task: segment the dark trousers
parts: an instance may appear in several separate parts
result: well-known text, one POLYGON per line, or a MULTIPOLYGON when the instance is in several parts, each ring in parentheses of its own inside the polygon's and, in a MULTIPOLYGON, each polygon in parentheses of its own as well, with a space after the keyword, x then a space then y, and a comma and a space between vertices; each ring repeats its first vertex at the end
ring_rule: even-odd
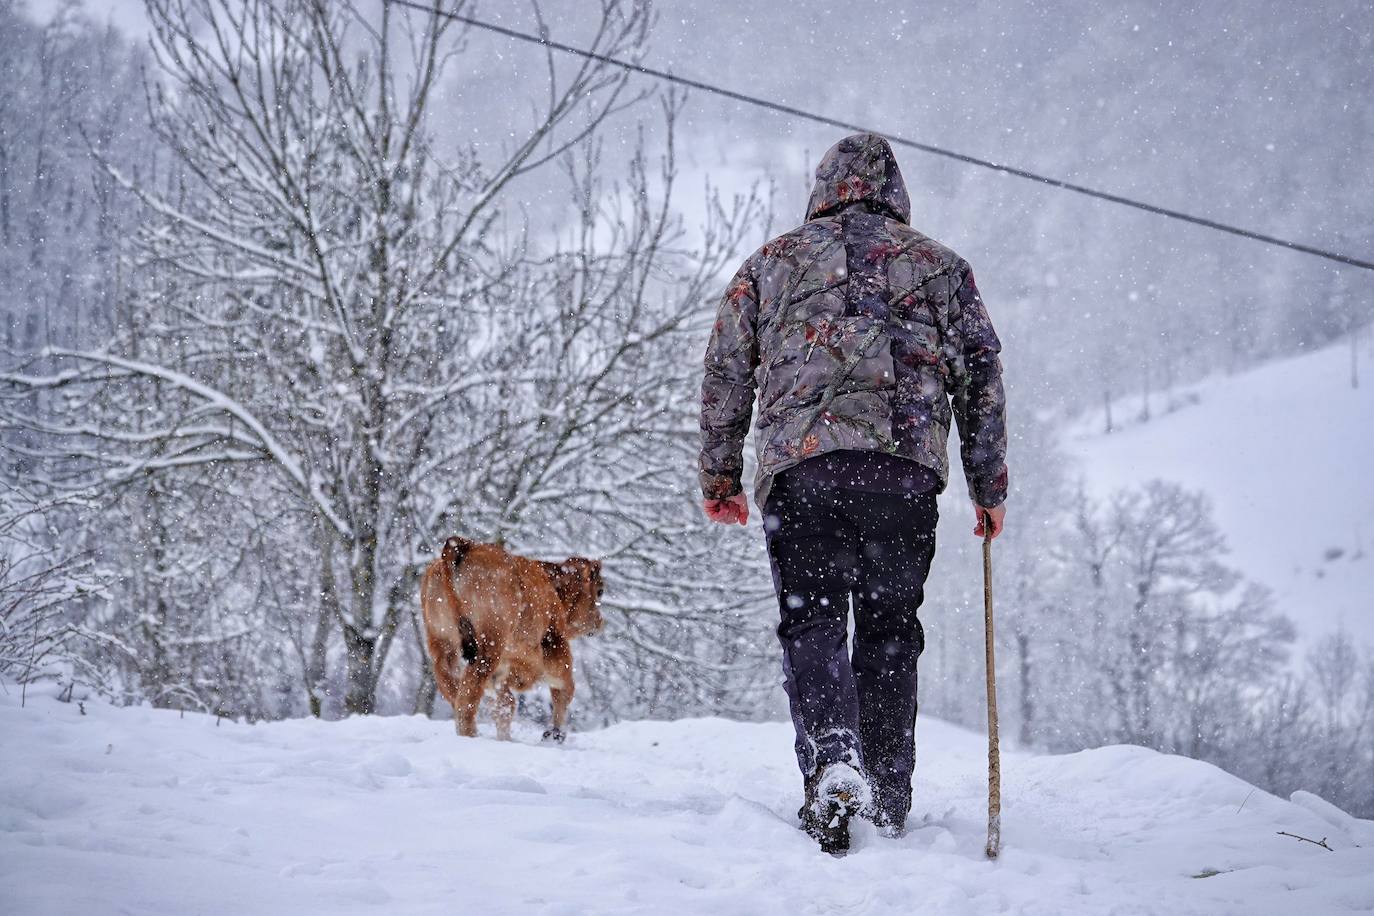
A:
POLYGON ((909 810, 917 691, 917 660, 925 641, 917 615, 935 547, 937 513, 935 492, 894 494, 851 490, 784 473, 776 480, 764 511, 765 532, 782 619, 777 632, 782 646, 785 684, 797 737, 795 750, 804 777, 838 760, 858 765, 870 778, 878 802, 888 814, 901 817, 909 810), (847 649, 847 622, 852 597, 855 623, 852 658, 847 649))

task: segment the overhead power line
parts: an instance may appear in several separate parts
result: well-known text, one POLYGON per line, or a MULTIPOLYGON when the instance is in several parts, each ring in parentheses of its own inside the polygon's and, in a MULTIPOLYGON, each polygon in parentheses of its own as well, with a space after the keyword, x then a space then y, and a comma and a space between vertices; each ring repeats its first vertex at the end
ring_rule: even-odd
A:
POLYGON ((1319 257, 1338 263, 1374 271, 1374 262, 1176 210, 970 155, 802 109, 588 50, 453 12, 428 7, 412 0, 385 0, 393 4, 440 16, 516 40, 596 61, 631 72, 851 132, 869 132, 881 135, 894 144, 1004 174, 1237 236, 1319 257))

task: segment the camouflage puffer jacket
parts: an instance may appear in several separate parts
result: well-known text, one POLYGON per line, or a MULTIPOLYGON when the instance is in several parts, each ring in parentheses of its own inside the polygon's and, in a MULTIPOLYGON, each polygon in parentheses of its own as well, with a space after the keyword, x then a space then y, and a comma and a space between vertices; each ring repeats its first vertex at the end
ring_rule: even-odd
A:
POLYGON ((1005 408, 998 340, 976 288, 970 266, 954 252, 909 226, 910 202, 889 143, 874 134, 858 134, 838 142, 821 160, 804 225, 765 244, 743 264, 724 294, 706 354, 702 396, 700 478, 706 498, 725 498, 741 491, 742 448, 757 391, 755 502, 763 507, 775 475, 809 457, 841 449, 875 450, 909 458, 938 473, 942 491, 948 480, 947 440, 952 416, 958 423, 963 464, 973 500, 989 508, 1003 503, 1007 492, 1005 408))

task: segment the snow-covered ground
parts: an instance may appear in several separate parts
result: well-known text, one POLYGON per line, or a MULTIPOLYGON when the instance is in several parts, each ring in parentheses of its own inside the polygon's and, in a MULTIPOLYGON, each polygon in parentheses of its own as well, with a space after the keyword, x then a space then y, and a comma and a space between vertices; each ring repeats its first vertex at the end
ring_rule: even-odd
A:
POLYGON ((631 723, 572 736, 566 747, 538 746, 534 730, 517 731, 517 743, 457 738, 448 723, 408 717, 243 725, 197 715, 85 702, 85 709, 31 692, 22 710, 17 687, 0 691, 0 913, 217 913, 676 914, 1086 913, 1139 914, 1321 914, 1374 911, 1374 822, 1354 820, 1309 795, 1280 800, 1204 763, 1125 746, 1061 756, 1005 755, 1004 854, 995 864, 984 859, 984 738, 926 718, 918 726, 919 768, 912 831, 901 841, 881 840, 866 823, 856 830, 855 852, 841 861, 824 856, 793 826, 798 790, 787 725, 703 720, 631 723), (1334 852, 1277 834, 1281 830, 1327 842, 1334 852))
POLYGON ((1296 623, 1301 644, 1309 644, 1342 625, 1360 640, 1374 643, 1374 354, 1366 343, 1361 348, 1362 387, 1351 388, 1349 344, 1343 343, 1305 355, 1273 362, 1234 377, 1219 376, 1174 394, 1185 406, 1165 413, 1162 396, 1155 397, 1149 422, 1139 423, 1140 399, 1125 399, 1114 407, 1114 418, 1127 427, 1104 435, 1101 411, 1094 412, 1074 430, 1067 444, 1092 492, 1100 494, 1160 477, 1208 493, 1232 550, 1229 562, 1250 578, 1272 587, 1280 606, 1296 623))

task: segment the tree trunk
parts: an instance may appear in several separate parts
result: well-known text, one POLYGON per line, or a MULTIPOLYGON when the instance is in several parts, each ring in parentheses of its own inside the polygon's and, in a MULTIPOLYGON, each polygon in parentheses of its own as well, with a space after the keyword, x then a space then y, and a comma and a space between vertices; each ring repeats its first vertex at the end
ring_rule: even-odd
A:
POLYGON ((320 559, 319 590, 320 603, 315 631, 304 673, 304 679, 311 715, 318 718, 322 715, 323 694, 327 688, 327 652, 329 631, 336 621, 342 621, 342 615, 334 570, 334 541, 322 519, 318 524, 316 541, 318 555, 320 559))
POLYGON ((432 717, 437 694, 437 685, 432 666, 426 653, 423 658, 421 678, 417 690, 414 707, 414 712, 428 717, 432 717))
POLYGON ((378 529, 376 522, 379 514, 381 469, 379 461, 366 459, 361 506, 355 517, 357 532, 349 545, 351 590, 349 615, 339 617, 347 655, 347 687, 345 706, 347 714, 371 714, 375 709, 375 687, 381 673, 375 668, 381 659, 376 654, 378 636, 374 623, 374 603, 377 585, 378 529))
POLYGON ((1358 341, 1360 326, 1356 323, 1352 316, 1352 325, 1349 336, 1350 342, 1350 377, 1352 389, 1359 389, 1358 364, 1358 341))
POLYGON ((1144 746, 1153 746, 1150 686, 1150 664, 1145 641, 1133 627, 1128 636, 1129 656, 1130 660, 1129 683, 1131 702, 1131 717, 1127 738, 1127 742, 1144 746))
POLYGON ((343 629, 346 651, 347 687, 345 697, 345 712, 349 715, 359 714, 366 715, 375 712, 375 682, 373 667, 373 658, 376 645, 375 641, 353 626, 345 624, 343 629))
POLYGON ((1142 375, 1142 400, 1141 409, 1137 419, 1142 423, 1151 421, 1151 401, 1152 391, 1151 387, 1152 381, 1148 364, 1143 368, 1142 375))
POLYGON ((146 541, 152 568, 144 567, 145 584, 151 582, 151 596, 144 590, 145 606, 140 614, 143 633, 149 647, 149 659, 140 672, 144 691, 150 696, 154 707, 165 707, 169 705, 168 692, 174 676, 164 640, 169 626, 169 609, 166 597, 166 584, 168 580, 167 555, 167 533, 164 523, 163 507, 156 484, 150 481, 146 491, 147 516, 151 528, 146 541))
POLYGON ((416 614, 412 611, 410 617, 414 634, 419 651, 421 674, 414 705, 414 712, 432 718, 437 691, 437 684, 432 665, 426 646, 422 627, 416 614))
MULTIPOLYGON (((305 679, 310 711, 313 717, 320 718, 322 713, 322 695, 326 688, 326 667, 328 634, 337 611, 332 605, 333 599, 332 594, 326 597, 320 609, 312 642, 305 679)), ((332 581, 328 590, 332 592, 332 581)))
POLYGON ((1016 639, 1020 676, 1020 706, 1021 718, 1019 730, 1019 741, 1023 747, 1030 747, 1033 731, 1034 703, 1031 685, 1030 637, 1023 633, 1017 633, 1016 639))

